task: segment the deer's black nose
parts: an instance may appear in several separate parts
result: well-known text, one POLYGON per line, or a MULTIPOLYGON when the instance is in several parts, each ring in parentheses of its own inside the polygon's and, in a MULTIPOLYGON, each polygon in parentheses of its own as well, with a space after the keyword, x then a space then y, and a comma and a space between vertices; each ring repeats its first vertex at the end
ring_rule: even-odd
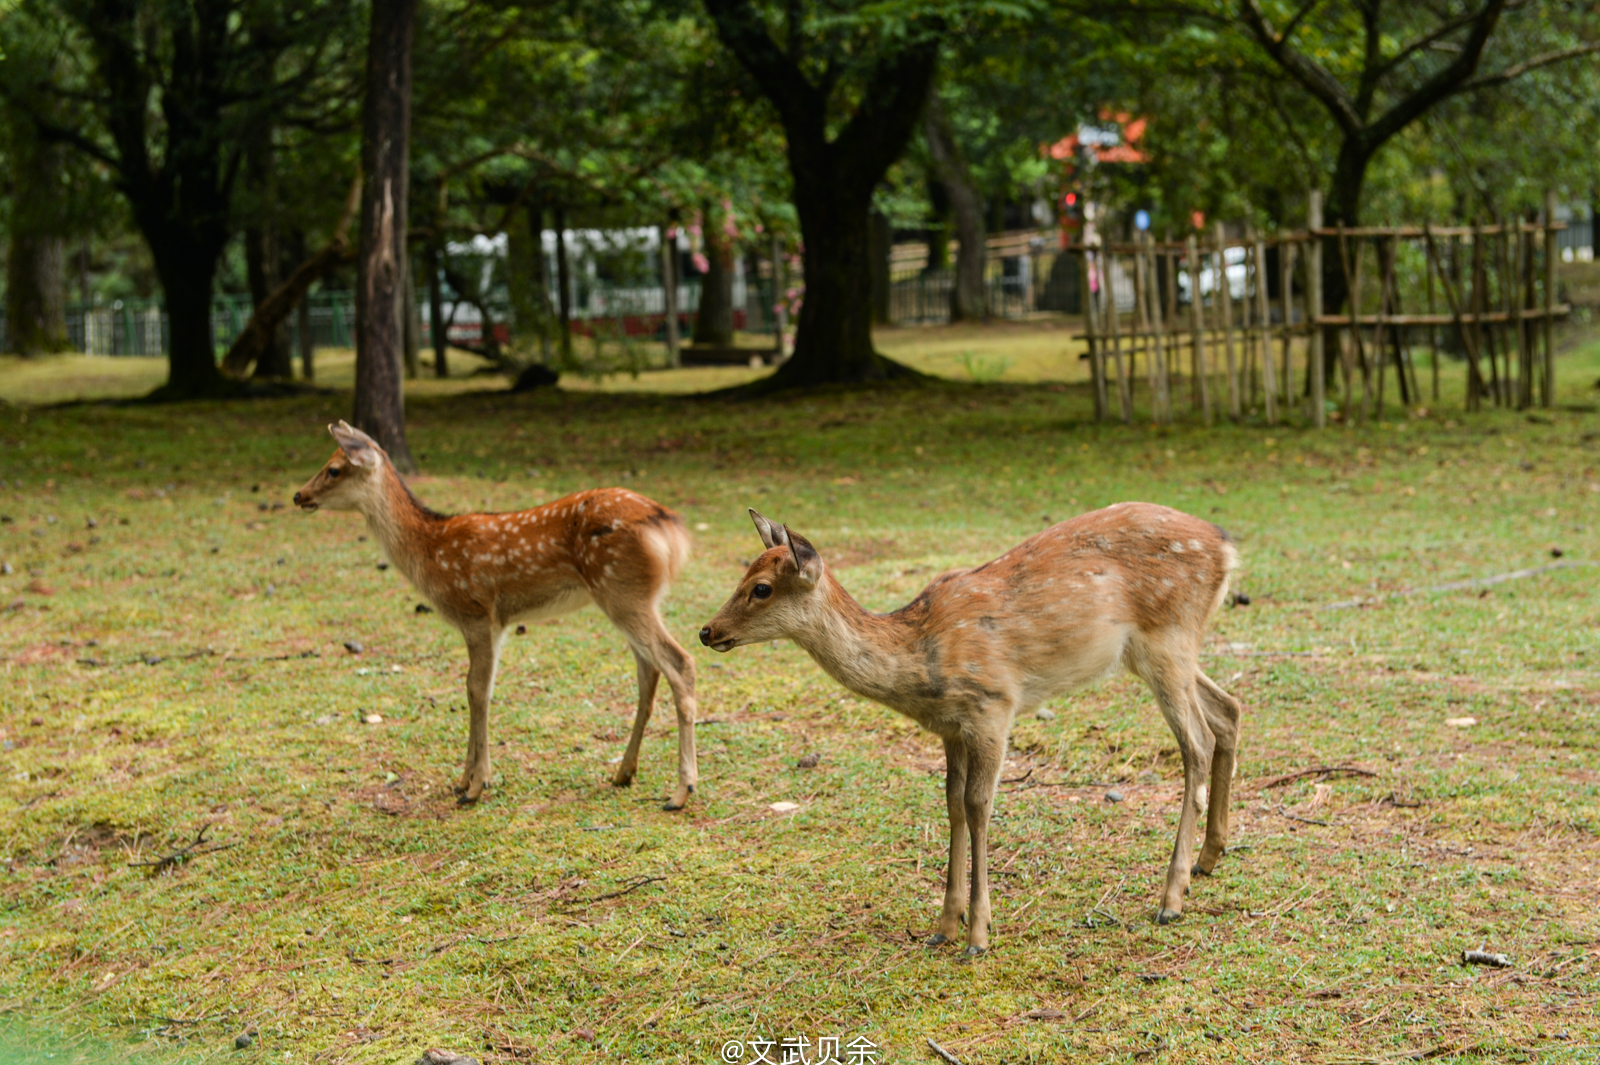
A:
POLYGON ((709 625, 700 629, 699 636, 702 645, 709 646, 711 643, 711 631, 709 625))
POLYGON ((292 500, 295 505, 298 506, 302 505, 302 494, 297 491, 294 495, 292 500))

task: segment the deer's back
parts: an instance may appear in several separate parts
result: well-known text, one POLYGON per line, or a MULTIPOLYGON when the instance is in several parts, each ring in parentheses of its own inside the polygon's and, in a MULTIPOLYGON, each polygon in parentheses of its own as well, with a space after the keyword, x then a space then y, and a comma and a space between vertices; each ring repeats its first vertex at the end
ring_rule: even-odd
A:
POLYGON ((928 662, 930 688, 950 687, 1011 693, 1026 706, 1092 681, 1117 668, 1130 640, 1175 633, 1196 638, 1225 593, 1236 555, 1226 533, 1213 524, 1156 504, 1126 503, 1085 514, 1042 531, 989 563, 940 575, 914 601, 894 614, 928 662))

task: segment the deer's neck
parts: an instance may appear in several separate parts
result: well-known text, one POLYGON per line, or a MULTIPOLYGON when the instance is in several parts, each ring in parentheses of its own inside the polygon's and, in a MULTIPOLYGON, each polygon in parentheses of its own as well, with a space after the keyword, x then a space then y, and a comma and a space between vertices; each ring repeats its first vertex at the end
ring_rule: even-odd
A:
POLYGON ((874 615, 863 608, 825 570, 813 612, 803 632, 795 634, 795 640, 828 673, 851 691, 914 717, 921 716, 913 711, 929 691, 930 669, 927 657, 916 652, 919 637, 914 627, 896 615, 874 615))
POLYGON ((361 510, 371 531, 390 561, 415 582, 419 576, 419 571, 431 553, 433 532, 439 517, 421 504, 387 462, 382 468, 381 479, 364 501, 361 510))

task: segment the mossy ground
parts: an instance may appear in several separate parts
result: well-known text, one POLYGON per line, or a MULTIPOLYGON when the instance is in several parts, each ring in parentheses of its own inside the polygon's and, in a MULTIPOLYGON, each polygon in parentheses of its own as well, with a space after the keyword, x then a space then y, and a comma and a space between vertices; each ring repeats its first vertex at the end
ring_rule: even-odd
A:
POLYGON ((482 382, 418 388, 407 407, 420 496, 442 509, 517 508, 593 484, 625 484, 679 509, 695 532, 697 554, 664 605, 669 625, 700 665, 702 790, 688 811, 665 813, 676 738, 662 706, 632 791, 606 784, 633 711, 633 667, 619 637, 593 610, 536 626, 509 641, 491 719, 495 775, 484 803, 458 810, 448 792, 465 742, 463 647, 380 558, 356 516, 280 508, 332 450, 323 426, 349 412, 347 394, 165 407, 88 405, 0 409, 0 611, 0 1052, 6 1059, 408 1062, 438 1044, 487 1061, 716 1061, 726 1040, 866 1036, 885 1062, 930 1061, 929 1036, 964 1061, 1592 1061, 1600 1041, 1599 571, 1578 565, 1483 589, 1378 597, 1542 564, 1600 559, 1600 346, 1564 356, 1562 406, 1554 412, 1400 415, 1362 429, 1095 426, 1081 386, 938 385, 739 403, 586 391, 509 396, 482 382), (1182 924, 1151 923, 1181 790, 1174 744, 1146 691, 1128 677, 1053 702, 1054 719, 1018 723, 994 827, 995 948, 975 964, 920 945, 936 915, 946 848, 939 744, 886 710, 850 697, 787 644, 712 655, 693 640, 758 547, 747 505, 803 531, 869 608, 898 606, 941 569, 986 560, 1049 521, 1125 498, 1164 502, 1224 524, 1240 541, 1247 606, 1223 611, 1206 643, 1204 667, 1247 706, 1230 855, 1195 888, 1182 924), (155 876, 129 864, 173 853, 206 826, 217 849, 155 876), (1462 949, 1509 953, 1509 971, 1461 967, 1462 949), (1308 767, 1349 765, 1371 774, 1272 779, 1308 767))

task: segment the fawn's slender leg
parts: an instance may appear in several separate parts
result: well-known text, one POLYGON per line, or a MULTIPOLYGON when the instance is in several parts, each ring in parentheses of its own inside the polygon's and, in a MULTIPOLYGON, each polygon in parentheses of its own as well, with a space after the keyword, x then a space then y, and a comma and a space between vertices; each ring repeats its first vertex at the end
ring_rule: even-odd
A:
POLYGON ((616 786, 630 786, 637 772, 638 756, 644 733, 653 710, 660 672, 639 649, 632 648, 636 660, 639 694, 638 705, 627 747, 611 782, 616 786))
MULTIPOLYGON (((679 736, 678 785, 665 806, 668 810, 682 809, 695 790, 697 783, 697 757, 694 728, 697 710, 694 687, 695 671, 692 658, 669 634, 652 604, 641 605, 636 601, 612 602, 598 595, 596 601, 627 638, 636 655, 665 678, 673 695, 679 736)), ((641 686, 641 716, 636 718, 633 735, 623 765, 629 765, 629 754, 635 759, 647 716, 643 706, 644 694, 641 686)))
POLYGON ((1229 832, 1231 784, 1235 769, 1237 744, 1240 727, 1241 709, 1237 700, 1222 689, 1203 673, 1197 672, 1199 707, 1215 739, 1215 748, 1211 763, 1205 840, 1192 872, 1208 876, 1226 849, 1229 832))
POLYGON ((1175 843, 1156 920, 1166 924, 1180 919, 1191 876, 1191 858, 1195 830, 1201 810, 1199 793, 1211 764, 1214 739, 1200 712, 1193 665, 1164 655, 1143 676, 1155 695, 1164 717, 1175 736, 1184 766, 1184 793, 1175 843))
POLYGON ((967 772, 964 811, 970 837, 971 855, 971 872, 966 955, 972 957, 982 954, 988 947, 991 924, 991 906, 987 872, 987 832, 1005 749, 1004 731, 997 737, 987 732, 966 735, 964 739, 967 752, 967 772))
POLYGON ((470 715, 469 738, 463 774, 454 789, 460 801, 466 804, 477 801, 488 781, 490 770, 488 731, 488 711, 493 688, 503 630, 486 623, 464 631, 469 654, 468 693, 470 715))
POLYGON ((957 737, 943 739, 947 766, 945 786, 950 834, 946 886, 941 912, 935 933, 927 940, 927 945, 936 946, 956 938, 959 933, 961 920, 966 910, 967 834, 965 808, 966 774, 966 751, 961 739, 957 737))

